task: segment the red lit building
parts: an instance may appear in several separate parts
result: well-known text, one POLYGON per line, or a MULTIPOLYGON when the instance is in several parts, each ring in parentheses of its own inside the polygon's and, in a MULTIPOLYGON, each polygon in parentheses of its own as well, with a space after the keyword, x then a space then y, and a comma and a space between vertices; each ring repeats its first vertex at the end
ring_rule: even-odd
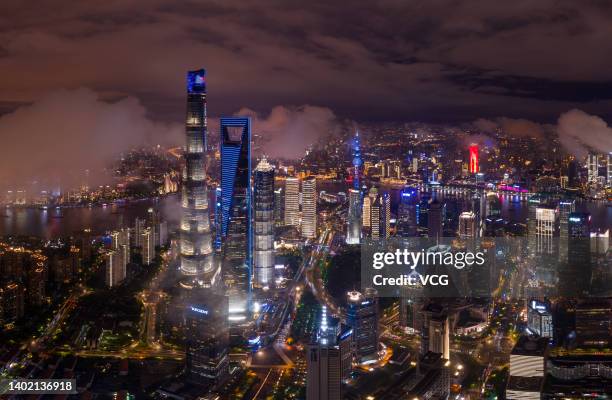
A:
POLYGON ((475 174, 479 172, 479 152, 478 145, 476 144, 472 144, 469 148, 469 172, 473 174, 475 174))

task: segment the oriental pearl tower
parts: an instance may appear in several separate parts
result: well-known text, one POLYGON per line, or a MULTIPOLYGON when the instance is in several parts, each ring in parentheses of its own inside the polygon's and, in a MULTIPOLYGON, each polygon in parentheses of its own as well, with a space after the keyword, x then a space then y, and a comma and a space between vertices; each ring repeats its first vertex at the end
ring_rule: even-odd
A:
POLYGON ((352 167, 353 181, 353 187, 349 191, 349 209, 347 219, 347 225, 346 244, 359 244, 361 239, 362 209, 362 197, 360 187, 360 173, 363 162, 361 156, 359 134, 357 131, 351 145, 353 152, 352 167))

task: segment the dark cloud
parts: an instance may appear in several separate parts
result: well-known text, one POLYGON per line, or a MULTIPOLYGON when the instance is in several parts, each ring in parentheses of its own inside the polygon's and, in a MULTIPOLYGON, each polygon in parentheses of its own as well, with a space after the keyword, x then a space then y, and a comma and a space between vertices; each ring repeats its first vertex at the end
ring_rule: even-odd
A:
POLYGON ((352 3, 315 0, 305 3, 268 0, 257 2, 220 1, 182 2, 132 0, 119 2, 77 3, 67 1, 27 3, 6 0, 0 7, 0 73, 4 77, 0 103, 13 104, 32 102, 44 92, 63 88, 90 87, 107 99, 130 95, 141 100, 155 119, 180 122, 184 113, 184 71, 204 65, 209 71, 210 111, 212 115, 230 114, 242 104, 265 114, 278 104, 314 104, 332 109, 336 114, 359 120, 469 121, 479 117, 506 116, 552 122, 561 112, 576 107, 609 118, 612 72, 611 5, 596 1, 514 1, 508 4, 488 1, 401 2, 392 0, 352 3))
POLYGON ((521 76, 503 75, 489 71, 485 71, 472 69, 459 71, 452 74, 451 81, 464 86, 477 93, 534 99, 550 101, 576 102, 581 103, 612 99, 612 81, 598 81, 554 80, 521 76))

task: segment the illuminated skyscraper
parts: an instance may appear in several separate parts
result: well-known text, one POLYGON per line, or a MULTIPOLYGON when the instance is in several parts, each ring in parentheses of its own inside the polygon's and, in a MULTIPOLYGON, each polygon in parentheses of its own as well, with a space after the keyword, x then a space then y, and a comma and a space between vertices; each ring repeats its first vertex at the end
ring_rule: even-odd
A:
POLYGON ((559 218, 559 260, 563 262, 567 261, 567 253, 569 233, 569 215, 575 211, 575 200, 564 199, 559 202, 558 210, 559 218))
POLYGON ((142 234, 142 259, 144 265, 150 265, 153 261, 155 254, 155 250, 154 233, 151 228, 146 228, 142 234))
POLYGON ((569 214, 568 225, 567 264, 559 271, 559 289, 562 295, 581 296, 590 287, 592 274, 591 257, 591 215, 588 213, 574 212, 569 214))
POLYGON ((352 143, 353 153, 352 166, 353 164, 353 188, 359 191, 360 187, 360 182, 361 168, 363 164, 363 161, 361 157, 360 145, 359 134, 357 130, 354 138, 352 143))
POLYGON ((243 263, 250 267, 251 259, 250 248, 252 239, 251 212, 251 138, 250 119, 242 117, 221 118, 221 223, 222 239, 225 258, 243 263))
POLYGON ((547 304, 537 300, 531 300, 528 304, 528 328, 531 334, 535 334, 542 337, 553 338, 553 320, 552 315, 547 304))
POLYGON ((428 341, 429 351, 436 353, 440 353, 444 359, 450 359, 450 335, 449 318, 445 313, 440 315, 430 315, 428 319, 429 326, 428 329, 428 341))
POLYGON ((254 179, 254 280, 253 285, 262 288, 268 287, 273 280, 274 268, 274 201, 275 197, 274 192, 274 169, 265 158, 260 161, 255 170, 254 179))
POLYGON ((285 199, 284 197, 285 211, 284 220, 286 225, 299 226, 300 222, 300 203, 299 199, 300 191, 300 182, 299 178, 292 177, 288 177, 285 181, 285 199))
POLYGON ((222 212, 221 201, 221 187, 217 187, 215 190, 215 207, 214 216, 215 238, 214 245, 216 250, 220 251, 222 242, 221 235, 222 230, 221 229, 222 212))
POLYGON ((428 203, 428 216, 427 220, 428 226, 428 236, 432 238, 439 238, 443 236, 444 206, 438 199, 434 198, 428 203))
POLYGON ((587 159, 588 177, 588 181, 591 183, 596 183, 598 178, 599 170, 598 155, 596 154, 589 154, 587 159))
POLYGON ((347 301, 348 305, 346 316, 346 322, 353 332, 353 340, 355 352, 355 358, 359 360, 371 359, 375 359, 377 354, 379 337, 378 318, 379 320, 377 294, 375 290, 370 289, 363 294, 356 291, 352 291, 348 293, 347 301))
POLYGON ((372 239, 386 239, 390 237, 390 197, 389 193, 385 192, 377 197, 371 208, 371 217, 372 239))
POLYGON ((548 253, 552 252, 553 244, 552 238, 555 232, 556 226, 556 219, 557 217, 556 208, 549 205, 541 205, 536 208, 536 235, 537 251, 548 253))
POLYGON ((347 219, 347 225, 346 244, 360 244, 362 226, 361 225, 362 220, 361 209, 361 194, 360 190, 351 188, 349 191, 349 207, 347 219))
POLYGON ((229 309, 234 318, 238 314, 238 319, 246 311, 248 296, 251 287, 253 242, 251 186, 251 136, 250 119, 246 117, 227 117, 220 120, 221 182, 221 234, 223 258, 223 274, 229 297, 229 309))
POLYGON ((364 199, 363 216, 362 220, 363 220, 364 231, 369 234, 372 239, 387 239, 390 235, 390 196, 386 192, 379 194, 377 188, 372 188, 364 199))
POLYGON ((610 152, 607 156, 606 171, 607 169, 607 185, 611 187, 612 187, 612 152, 610 152))
POLYGON ((228 301, 227 297, 215 294, 210 291, 204 292, 200 291, 192 295, 185 311, 186 345, 186 378, 193 383, 214 388, 223 383, 229 374, 229 355, 228 348, 229 344, 228 307, 228 301))
POLYGON ((123 262, 122 252, 118 250, 111 250, 104 254, 105 266, 105 282, 108 287, 113 287, 118 285, 125 279, 126 275, 125 265, 123 262))
POLYGON ((307 367, 306 400, 339 400, 343 398, 342 391, 342 382, 350 377, 352 362, 352 336, 353 330, 345 326, 336 318, 328 318, 325 306, 323 305, 320 325, 314 341, 308 346, 307 355, 307 367))
POLYGON ((284 188, 280 187, 274 190, 274 219, 275 225, 279 226, 283 225, 284 219, 284 212, 283 214, 284 206, 284 188))
POLYGON ((311 239, 316 237, 317 231, 317 202, 316 179, 315 177, 311 177, 304 180, 302 186, 302 237, 311 239))
POLYGON ((14 322, 24 316, 24 293, 24 289, 21 284, 14 282, 9 282, 5 285, 0 287, 0 324, 14 322))
POLYGON ((469 146, 469 171, 471 174, 475 174, 479 172, 479 148, 477 144, 473 144, 469 146))
POLYGON ((579 166, 578 162, 574 159, 573 159, 569 161, 568 170, 568 187, 574 189, 578 188, 580 185, 579 166))
POLYGON ((414 188, 408 187, 403 189, 400 195, 400 203, 398 207, 397 230, 397 235, 401 237, 414 237, 417 233, 417 211, 416 207, 418 203, 418 191, 414 188))
POLYGON ((463 239, 475 238, 477 236, 476 227, 476 217, 474 213, 470 211, 471 212, 462 212, 459 217, 459 237, 463 239))
POLYGON ((206 161, 205 157, 207 128, 206 121, 206 92, 205 69, 188 72, 187 77, 186 145, 184 150, 185 164, 183 172, 182 198, 181 203, 182 213, 180 227, 180 243, 181 263, 180 267, 185 279, 183 283, 183 287, 210 287, 215 283, 219 268, 214 259, 208 207, 208 190, 206 180, 206 161))
POLYGON ((347 219, 347 225, 346 244, 359 244, 361 239, 362 219, 362 194, 360 188, 360 181, 361 168, 363 164, 360 148, 359 134, 357 131, 352 142, 353 154, 352 164, 353 166, 353 188, 349 190, 349 209, 347 219))
POLYGON ((371 214, 372 210, 372 206, 378 195, 378 190, 376 187, 372 187, 368 192, 368 195, 363 199, 362 218, 362 225, 365 230, 369 231, 371 227, 371 222, 372 218, 371 214))

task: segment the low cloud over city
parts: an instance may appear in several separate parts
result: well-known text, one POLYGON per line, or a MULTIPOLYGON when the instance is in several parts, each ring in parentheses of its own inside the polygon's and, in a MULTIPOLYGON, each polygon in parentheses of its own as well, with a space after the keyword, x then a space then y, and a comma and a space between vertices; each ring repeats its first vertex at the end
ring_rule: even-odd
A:
POLYGON ((102 179, 101 170, 105 168, 123 152, 137 146, 159 144, 165 145, 181 143, 183 129, 180 125, 155 122, 149 117, 138 99, 130 97, 110 102, 102 100, 93 90, 81 88, 73 90, 59 90, 45 94, 32 103, 0 117, 0 133, 3 143, 0 147, 0 183, 24 185, 36 180, 59 186, 81 183, 86 169, 90 171, 90 184, 102 179))

